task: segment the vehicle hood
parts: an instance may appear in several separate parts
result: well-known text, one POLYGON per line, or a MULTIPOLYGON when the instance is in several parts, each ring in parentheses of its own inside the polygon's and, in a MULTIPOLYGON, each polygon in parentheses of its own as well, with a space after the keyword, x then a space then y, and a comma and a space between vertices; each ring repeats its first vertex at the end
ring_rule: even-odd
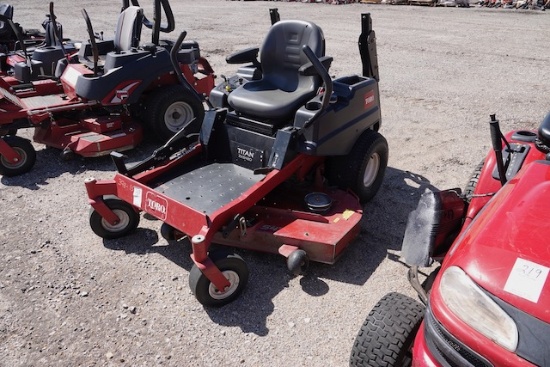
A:
POLYGON ((460 267, 480 286, 493 295, 545 322, 550 322, 550 284, 548 271, 550 267, 550 161, 536 161, 529 164, 502 188, 474 219, 467 230, 463 231, 444 261, 445 267, 456 265, 460 267))

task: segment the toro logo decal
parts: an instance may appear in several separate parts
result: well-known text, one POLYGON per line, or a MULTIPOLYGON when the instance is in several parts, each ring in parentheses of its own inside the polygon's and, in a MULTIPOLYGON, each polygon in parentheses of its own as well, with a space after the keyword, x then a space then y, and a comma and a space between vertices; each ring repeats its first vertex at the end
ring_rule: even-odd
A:
POLYGON ((371 107, 375 102, 374 90, 372 90, 365 94, 364 99, 365 107, 364 105, 365 110, 371 107))
POLYGON ((147 212, 153 215, 161 220, 165 220, 166 219, 168 203, 167 200, 159 196, 158 196, 151 192, 147 192, 145 200, 145 208, 147 212))

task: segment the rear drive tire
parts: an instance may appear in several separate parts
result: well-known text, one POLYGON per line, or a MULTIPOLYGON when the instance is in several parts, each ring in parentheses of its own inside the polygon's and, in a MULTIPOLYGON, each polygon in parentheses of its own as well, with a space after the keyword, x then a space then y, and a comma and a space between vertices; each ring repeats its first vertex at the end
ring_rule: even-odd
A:
POLYGON ((177 132, 183 128, 188 128, 188 134, 197 133, 199 132, 205 112, 202 102, 189 93, 180 85, 173 85, 161 88, 149 96, 146 105, 147 112, 146 115, 147 123, 157 138, 164 142, 170 138, 177 132))
POLYGON ((412 347, 414 339, 422 321, 425 309, 423 305, 415 300, 403 294, 392 292, 384 296, 374 307, 369 314, 356 337, 350 356, 350 367, 364 366, 375 367, 406 367, 412 364, 412 347))
POLYGON ((379 133, 373 130, 366 130, 358 139, 347 156, 342 156, 330 157, 327 161, 327 177, 329 181, 343 189, 351 189, 359 198, 362 203, 370 201, 377 193, 382 183, 387 165, 389 152, 388 145, 386 139, 379 133))
POLYGON ((33 146, 29 140, 16 136, 7 136, 2 138, 7 144, 19 154, 20 158, 18 162, 11 163, 4 156, 0 155, 0 174, 7 177, 16 176, 30 171, 34 165, 36 160, 36 152, 33 146))
POLYGON ((89 220, 90 226, 94 233, 100 237, 106 239, 114 239, 122 237, 136 229, 139 223, 140 217, 138 212, 130 204, 118 199, 107 199, 103 201, 119 218, 119 222, 113 225, 108 222, 94 209, 91 210, 89 220))

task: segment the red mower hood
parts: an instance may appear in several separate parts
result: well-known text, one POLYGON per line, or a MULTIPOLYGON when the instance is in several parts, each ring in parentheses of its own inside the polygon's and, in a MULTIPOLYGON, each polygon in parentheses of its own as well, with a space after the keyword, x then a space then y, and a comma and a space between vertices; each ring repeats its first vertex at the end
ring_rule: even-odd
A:
POLYGON ((536 161, 529 164, 502 188, 478 215, 458 241, 445 260, 445 266, 456 265, 462 268, 476 283, 495 296, 533 316, 546 322, 550 322, 550 284, 548 271, 550 267, 550 161, 536 161))

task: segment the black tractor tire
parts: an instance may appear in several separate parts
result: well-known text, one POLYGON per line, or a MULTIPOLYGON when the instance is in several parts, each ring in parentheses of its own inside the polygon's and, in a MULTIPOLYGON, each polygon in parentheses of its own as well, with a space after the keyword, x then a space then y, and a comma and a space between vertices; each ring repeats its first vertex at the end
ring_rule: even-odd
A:
POLYGON ((161 225, 160 232, 161 236, 166 240, 168 241, 172 241, 176 239, 175 232, 176 231, 175 228, 170 225, 166 223, 164 223, 161 225))
POLYGON ((160 89, 148 96, 145 103, 146 111, 145 118, 148 125, 159 140, 165 142, 170 138, 178 131, 183 128, 187 128, 188 134, 197 133, 200 131, 205 112, 202 102, 180 85, 171 85, 160 89))
POLYGON ((389 151, 388 145, 386 139, 379 133, 373 130, 366 130, 358 139, 347 156, 338 156, 327 158, 326 173, 329 182, 343 189, 351 189, 359 198, 361 203, 365 203, 371 200, 376 194, 381 186, 384 176, 388 161, 389 151))
POLYGON ((478 183, 480 175, 484 165, 485 161, 486 160, 482 160, 475 168, 466 185, 462 195, 463 195, 464 200, 468 203, 470 203, 474 193, 474 191, 478 183))
POLYGON ((18 162, 12 163, 7 160, 4 156, 0 155, 0 174, 7 177, 11 177, 23 174, 31 170, 36 161, 36 152, 33 146, 29 140, 16 136, 7 136, 2 138, 5 142, 19 154, 21 158, 18 162))
POLYGON ((189 283, 191 290, 199 302, 203 305, 209 307, 221 307, 235 300, 242 292, 248 281, 249 275, 249 271, 245 262, 239 255, 222 251, 210 253, 209 257, 230 282, 229 289, 222 293, 217 290, 211 282, 201 271, 196 265, 193 265, 189 275, 189 283))
POLYGON ((406 367, 411 365, 412 361, 411 356, 413 342, 422 321, 426 307, 419 302, 403 294, 393 292, 386 295, 376 304, 367 317, 355 339, 350 356, 350 367, 366 366, 373 367, 406 367))
POLYGON ((89 220, 90 226, 93 232, 100 237, 106 239, 113 239, 120 238, 135 230, 139 224, 140 218, 139 214, 133 206, 119 199, 107 199, 103 202, 119 217, 120 222, 114 225, 112 225, 105 220, 97 211, 92 208, 90 212, 89 220))

